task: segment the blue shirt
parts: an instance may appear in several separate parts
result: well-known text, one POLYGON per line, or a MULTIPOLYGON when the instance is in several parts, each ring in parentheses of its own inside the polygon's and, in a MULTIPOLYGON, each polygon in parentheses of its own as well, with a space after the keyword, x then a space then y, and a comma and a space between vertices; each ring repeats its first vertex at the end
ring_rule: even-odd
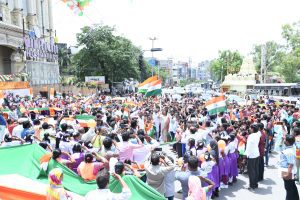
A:
POLYGON ((198 176, 202 175, 201 174, 200 170, 196 170, 198 171, 185 171, 187 172, 180 171, 176 171, 175 174, 175 179, 179 181, 180 181, 182 189, 182 199, 186 199, 188 195, 188 189, 189 191, 188 183, 189 177, 193 175, 198 176))
POLYGON ((6 121, 2 115, 0 115, 0 125, 5 126, 6 126, 6 121))
POLYGON ((284 150, 281 151, 280 158, 280 162, 279 164, 281 168, 289 168, 287 167, 291 164, 295 166, 296 155, 295 146, 286 146, 284 150))
POLYGON ((21 138, 24 139, 25 139, 26 136, 30 134, 34 134, 34 131, 29 129, 23 129, 23 131, 21 133, 21 138))
POLYGON ((293 117, 291 116, 289 116, 286 118, 288 123, 291 125, 292 125, 293 121, 293 117))

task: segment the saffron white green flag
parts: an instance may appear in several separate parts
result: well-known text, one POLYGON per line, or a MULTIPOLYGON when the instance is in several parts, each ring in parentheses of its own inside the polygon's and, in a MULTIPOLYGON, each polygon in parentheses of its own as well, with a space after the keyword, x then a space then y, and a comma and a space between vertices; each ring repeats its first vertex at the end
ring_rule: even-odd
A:
POLYGON ((162 94, 162 82, 161 80, 157 80, 153 82, 152 82, 149 87, 146 94, 144 95, 147 97, 153 96, 157 96, 162 94))
POLYGON ((157 76, 153 76, 149 78, 144 81, 143 83, 139 84, 138 88, 138 92, 144 94, 146 93, 151 83, 159 79, 158 78, 157 76))
POLYGON ((226 103, 224 95, 221 96, 212 98, 212 99, 206 102, 205 106, 207 109, 210 115, 213 115, 227 110, 226 105, 226 103))

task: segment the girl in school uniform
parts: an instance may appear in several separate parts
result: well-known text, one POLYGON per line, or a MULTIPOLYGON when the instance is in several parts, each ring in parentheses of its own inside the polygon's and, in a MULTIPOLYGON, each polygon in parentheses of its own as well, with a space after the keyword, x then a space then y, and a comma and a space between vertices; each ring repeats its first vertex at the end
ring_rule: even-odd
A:
POLYGON ((223 166, 224 168, 222 178, 222 182, 220 187, 223 188, 228 188, 229 179, 230 171, 230 160, 228 156, 229 150, 227 143, 228 139, 228 137, 223 137, 222 140, 225 141, 226 146, 225 148, 221 150, 221 155, 223 159, 223 166))
POLYGON ((210 154, 212 158, 216 163, 213 167, 212 170, 214 186, 212 190, 212 198, 215 197, 219 197, 220 178, 219 167, 219 151, 218 144, 216 140, 212 140, 211 142, 210 140, 210 148, 211 146, 210 154))
POLYGON ((230 134, 229 137, 229 142, 226 148, 225 149, 226 152, 228 152, 228 156, 230 164, 229 179, 229 184, 231 184, 236 181, 236 178, 238 175, 237 159, 236 148, 235 136, 234 134, 230 134))
MULTIPOLYGON (((204 161, 201 165, 201 169, 206 176, 204 177, 210 180, 215 183, 217 174, 216 174, 213 169, 215 165, 216 167, 216 162, 214 160, 211 156, 209 152, 206 152, 204 155, 205 163, 204 161)), ((206 194, 206 198, 207 200, 211 199, 213 192, 213 187, 211 191, 210 189, 206 194)), ((206 186, 209 184, 205 183, 204 182, 204 186, 206 186)))

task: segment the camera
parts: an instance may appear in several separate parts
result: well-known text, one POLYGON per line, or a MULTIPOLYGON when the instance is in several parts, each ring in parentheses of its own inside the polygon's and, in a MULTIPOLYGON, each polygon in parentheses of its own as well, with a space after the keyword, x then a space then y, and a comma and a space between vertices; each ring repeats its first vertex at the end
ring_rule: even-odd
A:
POLYGON ((154 152, 158 154, 159 156, 163 155, 162 148, 160 147, 158 147, 154 149, 154 152))

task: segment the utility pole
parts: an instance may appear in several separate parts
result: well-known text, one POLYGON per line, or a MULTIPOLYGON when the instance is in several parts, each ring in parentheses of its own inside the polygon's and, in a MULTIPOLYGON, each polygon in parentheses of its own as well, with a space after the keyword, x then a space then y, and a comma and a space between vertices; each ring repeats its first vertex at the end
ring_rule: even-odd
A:
POLYGON ((266 44, 262 44, 264 45, 261 45, 261 83, 265 83, 266 79, 267 72, 265 71, 267 71, 266 68, 266 44))
MULTIPOLYGON (((152 48, 151 49, 155 48, 154 47, 154 41, 158 39, 159 38, 154 37, 150 38, 152 37, 148 38, 152 41, 152 48)), ((152 59, 153 62, 154 56, 153 50, 152 52, 151 50, 152 56, 151 60, 152 59)), ((152 77, 154 74, 154 66, 152 66, 152 77)))

